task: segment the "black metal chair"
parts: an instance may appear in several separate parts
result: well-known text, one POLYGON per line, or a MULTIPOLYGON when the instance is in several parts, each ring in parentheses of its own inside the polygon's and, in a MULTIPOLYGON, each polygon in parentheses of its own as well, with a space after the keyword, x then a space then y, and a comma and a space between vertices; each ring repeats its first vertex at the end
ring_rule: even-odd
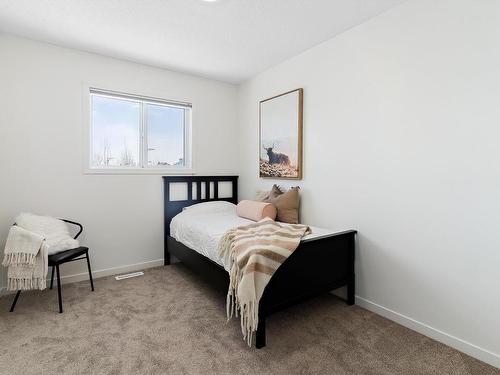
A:
MULTIPOLYGON (((50 289, 53 289, 54 274, 54 270, 56 271, 57 277, 58 296, 59 308, 59 313, 63 313, 62 301, 61 286, 59 265, 74 261, 86 259, 91 287, 91 291, 94 291, 93 281, 88 251, 88 247, 79 247, 77 248, 71 249, 56 253, 48 256, 48 266, 52 267, 50 289)), ((83 231, 83 226, 79 223, 64 219, 60 219, 65 222, 79 227, 79 231, 74 237, 76 240, 83 231)), ((10 311, 13 312, 21 292, 21 290, 18 290, 14 298, 10 311)))

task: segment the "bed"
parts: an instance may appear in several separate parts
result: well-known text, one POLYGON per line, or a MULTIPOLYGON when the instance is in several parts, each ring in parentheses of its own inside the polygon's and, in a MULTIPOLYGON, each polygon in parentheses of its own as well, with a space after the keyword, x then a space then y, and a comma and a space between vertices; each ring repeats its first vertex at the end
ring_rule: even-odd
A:
MULTIPOLYGON (((164 265, 170 265, 172 255, 214 286, 227 292, 229 281, 227 266, 217 256, 218 241, 226 229, 251 222, 236 215, 234 205, 238 203, 237 190, 238 176, 164 176, 164 265), (179 199, 171 193, 180 185, 184 186, 187 194, 179 199), (230 184, 230 194, 219 194, 219 184, 230 184), (227 202, 223 203, 196 204, 205 202, 227 202)), ((347 304, 354 304, 355 279, 354 268, 355 230, 334 232, 312 226, 312 234, 303 238, 299 246, 274 274, 265 289, 259 304, 259 322, 256 334, 255 346, 260 349, 266 345, 266 336, 265 331, 266 317, 276 312, 316 296, 344 286, 347 287, 347 304)))

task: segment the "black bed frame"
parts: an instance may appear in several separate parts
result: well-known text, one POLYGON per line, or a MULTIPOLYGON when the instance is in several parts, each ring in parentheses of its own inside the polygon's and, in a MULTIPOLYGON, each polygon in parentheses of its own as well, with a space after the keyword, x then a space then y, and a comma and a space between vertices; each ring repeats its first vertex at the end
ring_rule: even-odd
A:
MULTIPOLYGON (((259 322, 256 334, 256 348, 263 348, 266 344, 265 326, 267 317, 271 314, 308 299, 347 285, 347 305, 354 305, 355 282, 354 265, 355 239, 356 231, 350 230, 302 242, 292 254, 278 269, 272 277, 265 289, 259 304, 259 322)), ((169 266, 173 255, 202 277, 206 279, 216 287, 221 288, 227 291, 229 283, 229 276, 223 267, 179 242, 170 236, 170 224, 173 217, 181 212, 183 208, 198 203, 210 201, 226 201, 238 204, 237 187, 238 176, 164 176, 164 264, 169 266), (174 183, 187 183, 187 200, 170 200, 170 186, 174 183), (218 182, 232 182, 232 197, 219 198, 218 182), (205 186, 205 197, 201 199, 202 182, 205 186), (193 199, 193 185, 196 185, 196 195, 193 199)))

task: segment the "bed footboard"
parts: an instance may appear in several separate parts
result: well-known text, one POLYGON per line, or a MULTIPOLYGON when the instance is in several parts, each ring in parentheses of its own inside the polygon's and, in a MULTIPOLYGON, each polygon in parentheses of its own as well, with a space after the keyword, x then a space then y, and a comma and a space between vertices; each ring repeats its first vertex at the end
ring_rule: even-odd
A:
POLYGON ((259 304, 259 326, 256 337, 256 344, 257 348, 265 346, 265 326, 266 316, 308 299, 344 286, 347 286, 347 298, 346 302, 350 305, 354 304, 355 286, 354 259, 356 231, 351 230, 323 238, 301 243, 295 251, 278 269, 272 277, 265 289, 259 304))

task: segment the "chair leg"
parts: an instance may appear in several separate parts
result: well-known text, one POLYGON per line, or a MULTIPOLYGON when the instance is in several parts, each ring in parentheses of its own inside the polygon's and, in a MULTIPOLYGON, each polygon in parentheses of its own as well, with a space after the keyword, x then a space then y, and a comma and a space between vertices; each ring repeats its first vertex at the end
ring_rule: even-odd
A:
POLYGON ((91 291, 94 291, 94 287, 92 275, 90 263, 88 252, 86 253, 86 257, 87 263, 89 276, 91 287, 91 291))
POLYGON ((53 287, 54 275, 55 266, 52 266, 51 277, 50 288, 52 291, 53 287))
POLYGON ((16 294, 10 309, 10 312, 13 312, 16 305, 21 292, 21 290, 18 290, 16 294))
POLYGON ((57 282, 58 290, 58 295, 59 309, 59 313, 63 313, 62 301, 61 288, 60 274, 59 265, 56 265, 57 282))

